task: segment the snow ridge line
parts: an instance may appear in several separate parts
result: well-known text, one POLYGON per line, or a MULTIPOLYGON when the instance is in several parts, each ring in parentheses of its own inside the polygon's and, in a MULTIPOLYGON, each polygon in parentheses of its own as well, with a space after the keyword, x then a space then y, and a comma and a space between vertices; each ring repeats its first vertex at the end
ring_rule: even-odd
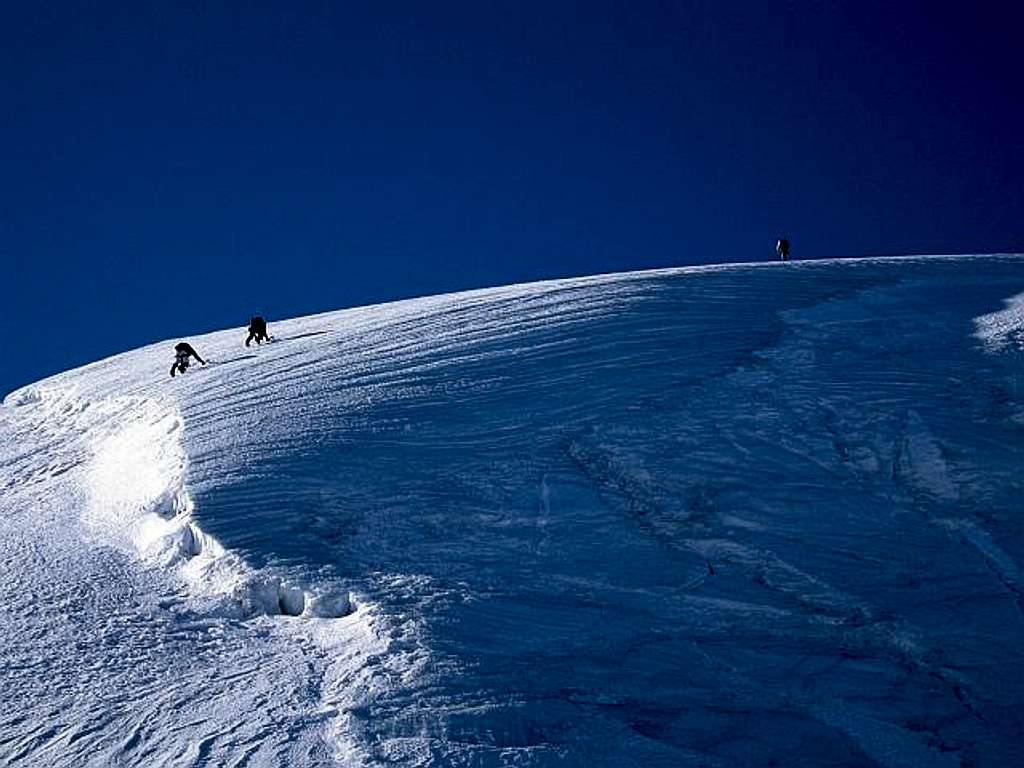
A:
POLYGON ((186 484, 187 460, 182 437, 183 422, 178 410, 152 399, 116 398, 101 409, 117 414, 115 431, 94 439, 85 475, 89 498, 81 518, 87 529, 107 543, 137 555, 148 565, 174 571, 187 585, 192 595, 216 611, 239 617, 261 614, 274 615, 336 617, 352 613, 351 601, 347 591, 314 591, 253 569, 237 554, 226 549, 197 525, 193 516, 194 504, 186 484))

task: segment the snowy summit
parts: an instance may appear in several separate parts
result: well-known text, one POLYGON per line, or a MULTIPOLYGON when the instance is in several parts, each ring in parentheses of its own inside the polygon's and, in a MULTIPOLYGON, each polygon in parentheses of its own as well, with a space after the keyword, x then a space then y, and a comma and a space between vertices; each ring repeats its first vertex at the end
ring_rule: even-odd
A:
POLYGON ((246 348, 244 328, 168 340, 47 379, 9 394, 0 410, 1 764, 16 766, 750 766, 973 766, 1014 764, 1024 732, 1024 520, 1024 257, 990 256, 860 260, 689 268, 500 287, 268 323, 272 341, 246 348), (206 362, 170 378, 176 341, 187 341, 206 362))

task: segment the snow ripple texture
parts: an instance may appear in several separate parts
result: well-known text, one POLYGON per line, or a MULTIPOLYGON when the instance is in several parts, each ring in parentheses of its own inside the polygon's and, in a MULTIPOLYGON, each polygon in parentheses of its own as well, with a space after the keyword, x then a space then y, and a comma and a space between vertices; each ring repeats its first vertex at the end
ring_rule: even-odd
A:
POLYGON ((774 264, 682 269, 512 286, 337 312, 271 324, 274 343, 246 349, 241 328, 188 339, 211 363, 169 379, 173 340, 117 356, 13 392, 0 409, 0 687, 0 764, 24 766, 428 766, 969 766, 1014 764, 1024 729, 1024 537, 1022 529, 1024 258, 995 256, 774 264))

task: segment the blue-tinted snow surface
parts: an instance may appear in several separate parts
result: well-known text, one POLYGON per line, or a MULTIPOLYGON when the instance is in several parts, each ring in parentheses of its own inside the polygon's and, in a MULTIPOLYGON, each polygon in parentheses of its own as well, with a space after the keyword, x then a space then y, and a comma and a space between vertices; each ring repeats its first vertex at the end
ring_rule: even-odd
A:
POLYGON ((679 270, 513 286, 270 323, 275 343, 245 349, 241 329, 190 339, 211 364, 171 380, 172 343, 160 343, 13 392, 0 411, 4 622, 2 684, 10 706, 0 718, 0 760, 35 765, 129 764, 376 765, 1012 765, 1024 730, 1024 597, 1021 493, 1024 482, 1024 258, 986 257, 796 263, 679 270))

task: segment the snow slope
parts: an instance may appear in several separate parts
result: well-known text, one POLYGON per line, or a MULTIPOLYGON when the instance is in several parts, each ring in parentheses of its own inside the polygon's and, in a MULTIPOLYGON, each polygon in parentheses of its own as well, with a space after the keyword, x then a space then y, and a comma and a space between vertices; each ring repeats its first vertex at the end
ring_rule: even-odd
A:
POLYGON ((271 323, 277 342, 247 350, 241 328, 189 339, 211 363, 170 379, 173 339, 71 371, 10 394, 0 409, 0 687, 0 764, 35 766, 284 765, 648 766, 833 765, 937 766, 1013 764, 1024 729, 1024 540, 1021 512, 1024 439, 1024 258, 995 256, 740 265, 593 277, 447 295, 271 323))

